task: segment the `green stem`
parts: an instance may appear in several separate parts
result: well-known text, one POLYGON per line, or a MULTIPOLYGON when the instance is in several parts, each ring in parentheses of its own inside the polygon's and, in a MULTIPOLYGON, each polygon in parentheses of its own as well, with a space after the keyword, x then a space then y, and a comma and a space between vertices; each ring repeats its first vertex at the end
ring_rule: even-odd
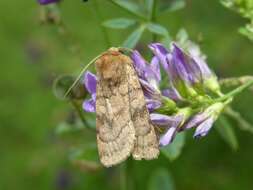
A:
POLYGON ((95 11, 93 12, 96 12, 96 18, 99 26, 104 38, 106 46, 106 48, 109 48, 111 45, 109 38, 108 32, 107 32, 106 28, 102 26, 101 22, 103 21, 103 18, 101 14, 100 10, 98 6, 98 4, 96 0, 93 0, 93 6, 95 11))
POLYGON ((120 4, 118 3, 114 0, 107 0, 116 6, 124 10, 130 14, 139 18, 139 19, 146 20, 146 19, 143 15, 135 13, 136 12, 133 12, 130 10, 126 8, 120 4))
POLYGON ((236 86, 238 86, 244 84, 248 81, 253 80, 253 76, 244 76, 240 77, 234 77, 226 78, 219 80, 219 84, 227 87, 236 86))
MULTIPOLYGON (((151 23, 155 23, 157 19, 156 17, 156 13, 157 5, 158 4, 157 0, 154 0, 154 1, 151 14, 150 17, 150 21, 151 23)), ((157 41, 157 35, 154 33, 152 33, 152 40, 153 42, 157 41)))
POLYGON ((120 168, 120 190, 127 190, 127 181, 126 166, 126 162, 125 162, 121 164, 119 170, 120 168))
POLYGON ((251 80, 249 81, 235 89, 221 97, 216 99, 216 101, 224 101, 228 99, 232 98, 236 95, 240 93, 244 90, 248 88, 253 85, 253 80, 251 80))
POLYGON ((83 114, 82 113, 82 109, 81 111, 80 107, 76 101, 72 100, 71 99, 71 103, 75 109, 83 124, 87 129, 94 130, 87 122, 83 114))

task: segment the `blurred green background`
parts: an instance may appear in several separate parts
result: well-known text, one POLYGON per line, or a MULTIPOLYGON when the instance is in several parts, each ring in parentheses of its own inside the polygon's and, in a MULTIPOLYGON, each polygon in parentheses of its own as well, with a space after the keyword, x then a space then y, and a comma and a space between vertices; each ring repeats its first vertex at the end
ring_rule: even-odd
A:
MULTIPOLYGON (((0 89, 0 189, 9 190, 25 190, 34 189, 38 190, 53 189, 119 189, 118 167, 108 170, 89 171, 74 164, 69 161, 69 148, 76 140, 68 137, 64 138, 55 134, 55 127, 67 116, 67 112, 71 109, 70 105, 55 98, 52 92, 52 82, 58 75, 78 73, 85 63, 95 56, 104 51, 106 47, 91 3, 83 3, 79 0, 66 0, 61 5, 62 16, 65 23, 82 50, 80 54, 83 64, 80 63, 79 59, 68 46, 69 42, 58 34, 56 26, 40 26, 39 21, 39 5, 34 1, 1 1, 0 2, 0 89)), ((213 129, 206 138, 197 141, 192 139, 191 132, 187 132, 187 142, 180 157, 171 163, 161 155, 159 159, 154 161, 129 161, 131 166, 130 186, 136 189, 148 189, 150 176, 158 168, 165 168, 170 172, 177 190, 231 190, 242 189, 249 190, 253 188, 253 150, 253 139, 251 134, 241 131, 234 124, 240 147, 238 151, 232 151, 213 129)), ((191 39, 196 40, 202 38, 201 49, 207 54, 209 65, 222 77, 236 76, 253 74, 253 43, 243 36, 237 33, 237 29, 245 23, 239 16, 223 7, 218 1, 208 0, 188 0, 185 8, 173 13, 160 15, 159 22, 165 25, 174 36, 182 26, 188 31, 191 39)), ((233 107, 240 111, 247 119, 253 123, 252 93, 246 91, 234 101, 233 107)), ((127 16, 125 12, 103 0, 99 0, 99 7, 105 19, 127 16)), ((110 30, 110 39, 114 47, 120 45, 129 31, 120 31, 110 30)), ((79 139, 95 138, 95 135, 84 130, 81 134, 77 134, 79 139)), ((148 43, 151 36, 145 35, 144 42, 148 43)))

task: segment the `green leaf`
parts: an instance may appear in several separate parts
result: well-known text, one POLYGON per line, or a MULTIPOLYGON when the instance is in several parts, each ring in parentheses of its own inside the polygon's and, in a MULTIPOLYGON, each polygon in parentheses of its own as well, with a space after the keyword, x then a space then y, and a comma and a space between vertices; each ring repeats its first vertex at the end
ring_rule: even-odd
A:
POLYGON ((102 25, 109 28, 118 29, 124 29, 131 26, 132 24, 133 26, 136 22, 135 20, 126 18, 119 18, 115 19, 111 19, 106 21, 102 23, 102 25))
POLYGON ((147 24, 147 29, 152 33, 153 33, 164 36, 165 37, 169 36, 168 30, 163 26, 159 24, 154 23, 151 23, 147 24))
POLYGON ((169 11, 176 11, 181 9, 185 7, 185 0, 177 0, 173 1, 169 9, 169 11))
POLYGON ((134 48, 140 39, 145 29, 145 28, 143 25, 141 26, 132 32, 128 37, 123 43, 123 47, 132 48, 134 48))
POLYGON ((233 150, 237 150, 238 148, 238 142, 234 131, 227 118, 226 117, 221 115, 218 120, 215 128, 216 128, 220 135, 223 139, 233 150))
POLYGON ((136 3, 130 1, 122 0, 110 0, 110 2, 114 3, 116 5, 121 8, 126 10, 131 13, 140 17, 145 18, 145 16, 142 12, 140 6, 136 3))
POLYGON ((184 146, 185 142, 185 133, 181 132, 182 133, 177 134, 176 138, 174 140, 171 144, 161 148, 161 152, 170 160, 172 161, 176 159, 181 154, 183 146, 184 146))
POLYGON ((160 168, 151 173, 153 174, 151 176, 151 177, 148 183, 148 190, 174 190, 175 188, 173 180, 170 174, 167 170, 163 168, 160 168))
POLYGON ((148 15, 151 15, 152 14, 152 10, 154 5, 154 0, 145 0, 145 7, 148 15))
POLYGON ((163 12, 171 12, 179 10, 185 7, 186 3, 185 4, 185 0, 173 0, 172 2, 170 1, 165 2, 165 4, 161 4, 160 11, 163 12))

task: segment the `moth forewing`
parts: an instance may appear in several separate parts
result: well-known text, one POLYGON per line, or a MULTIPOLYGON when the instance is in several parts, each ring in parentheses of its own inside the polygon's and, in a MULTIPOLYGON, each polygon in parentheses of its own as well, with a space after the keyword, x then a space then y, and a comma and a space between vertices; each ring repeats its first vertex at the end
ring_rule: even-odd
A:
POLYGON ((97 88, 96 107, 97 119, 96 117, 97 137, 97 141, 99 154, 102 164, 108 167, 119 163, 125 160, 130 155, 134 148, 135 136, 135 130, 131 118, 129 99, 128 92, 127 76, 125 68, 126 66, 122 61, 122 56, 119 52, 115 51, 109 51, 99 58, 96 62, 96 66, 98 78, 97 88))
POLYGON ((97 132, 97 141, 99 154, 102 164, 108 167, 119 163, 125 160, 132 152, 134 159, 152 159, 157 157, 159 153, 158 143, 154 128, 150 121, 148 111, 146 107, 144 96, 136 73, 133 67, 132 61, 128 56, 124 55, 117 50, 113 49, 114 50, 109 50, 96 61, 96 66, 98 79, 96 97, 96 110, 97 116, 96 120, 97 132))
POLYGON ((148 110, 147 109, 145 100, 144 95, 135 70, 134 70, 132 61, 131 59, 127 57, 128 62, 126 71, 128 75, 129 93, 130 105, 130 109, 132 121, 135 128, 135 134, 136 138, 135 143, 135 147, 132 154, 134 159, 138 160, 145 159, 149 160, 152 159, 157 158, 159 154, 159 146, 157 136, 153 125, 151 122, 148 110))

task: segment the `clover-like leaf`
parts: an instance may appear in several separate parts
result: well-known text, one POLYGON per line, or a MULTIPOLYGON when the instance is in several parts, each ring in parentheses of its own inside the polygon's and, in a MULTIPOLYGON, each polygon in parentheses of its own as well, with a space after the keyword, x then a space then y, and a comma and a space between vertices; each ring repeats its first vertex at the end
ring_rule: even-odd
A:
POLYGON ((179 10, 185 7, 186 3, 185 4, 185 0, 175 0, 171 1, 165 1, 165 3, 161 4, 160 9, 161 12, 171 12, 179 10))
POLYGON ((138 4, 131 1, 121 0, 111 0, 109 1, 116 5, 122 8, 123 9, 127 10, 129 12, 135 14, 133 15, 138 15, 140 17, 145 18, 145 15, 144 15, 142 10, 140 6, 138 4))
POLYGON ((129 27, 135 24, 136 22, 135 20, 126 18, 116 18, 118 19, 114 19, 106 20, 106 21, 102 23, 102 25, 109 28, 118 29, 124 29, 129 27))
POLYGON ((140 39, 145 29, 145 28, 143 25, 141 26, 132 32, 128 37, 123 43, 123 47, 132 48, 134 48, 140 39))
POLYGON ((150 23, 148 24, 147 25, 147 29, 152 33, 153 33, 164 36, 165 37, 169 36, 169 33, 167 29, 163 26, 159 24, 155 23, 150 23))
POLYGON ((151 16, 152 14, 152 12, 154 4, 154 0, 145 0, 145 8, 146 10, 148 15, 151 16))

